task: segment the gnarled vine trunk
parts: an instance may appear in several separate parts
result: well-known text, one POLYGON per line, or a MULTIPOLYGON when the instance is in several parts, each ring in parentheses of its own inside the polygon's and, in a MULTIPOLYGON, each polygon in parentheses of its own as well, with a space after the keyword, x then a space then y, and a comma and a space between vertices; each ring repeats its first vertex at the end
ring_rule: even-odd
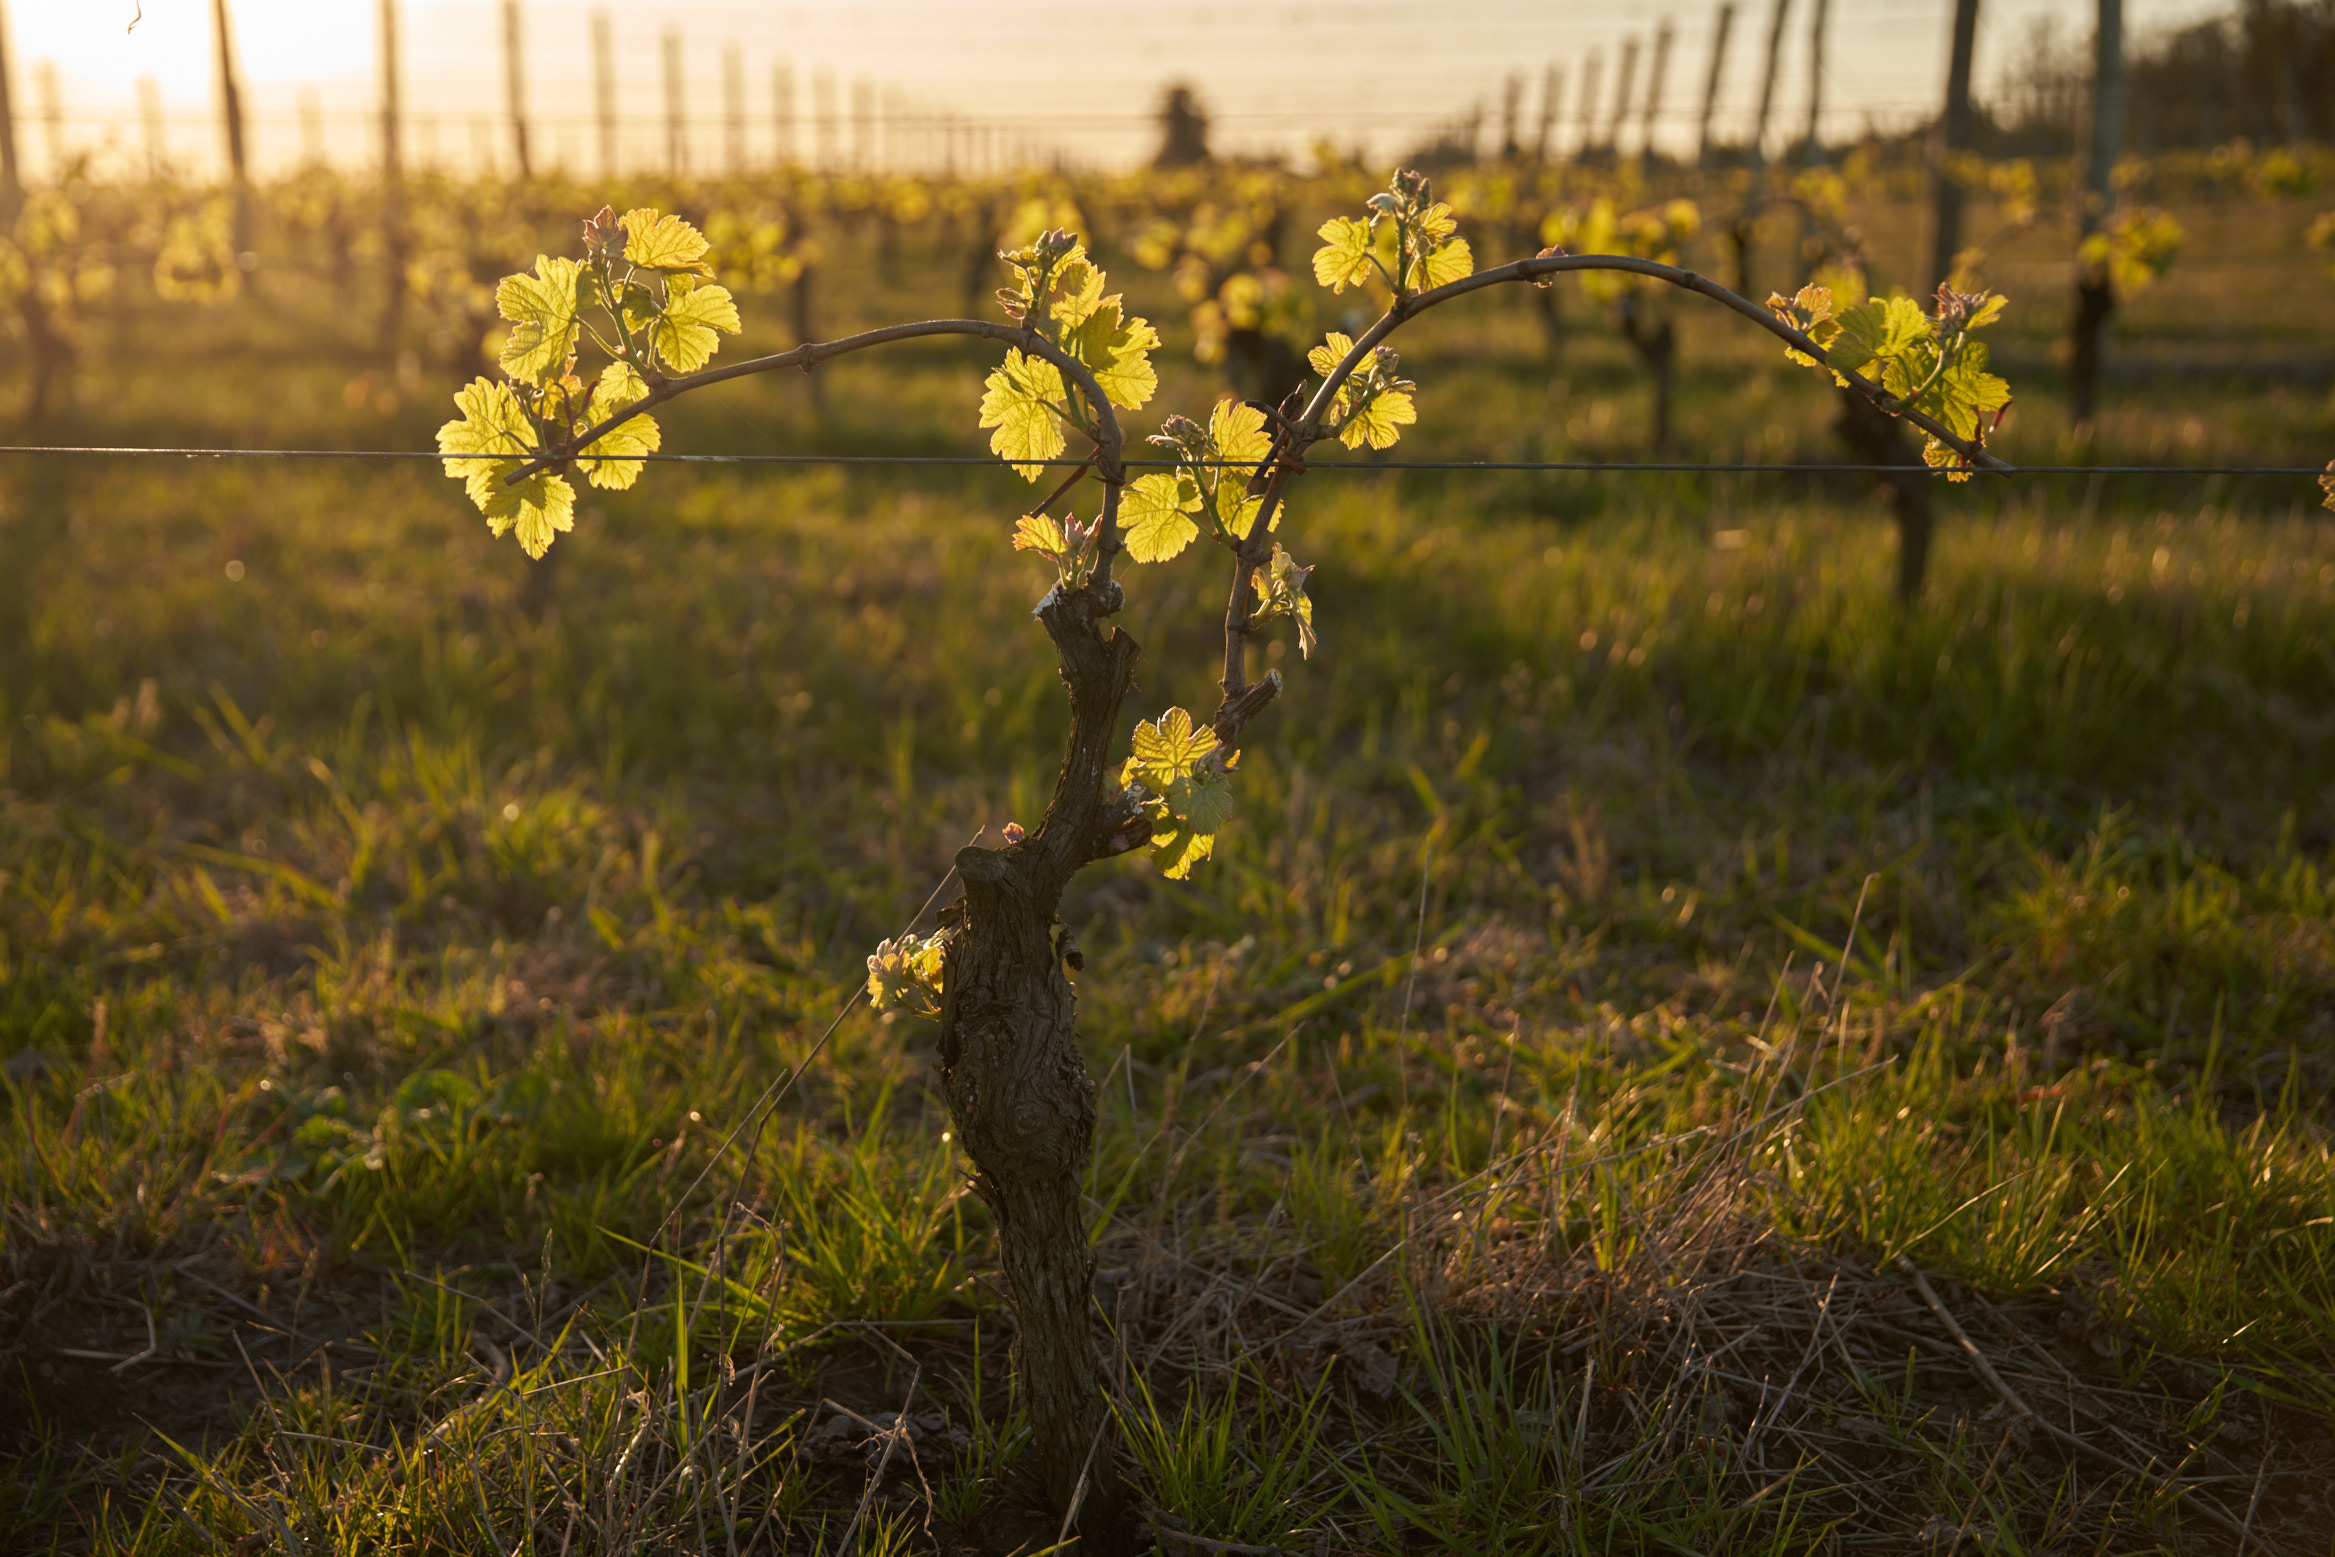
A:
POLYGON ((1897 592, 1900 603, 1909 606, 1919 599, 1924 586, 1933 530, 1933 482, 1915 442, 1905 432, 1903 423, 1852 390, 1839 390, 1839 413, 1835 428, 1843 442, 1861 463, 1900 467, 1903 472, 1880 476, 1895 518, 1899 542, 1897 592))
POLYGON ((1092 1155, 1096 1114, 1093 1087, 1075 1038, 1075 1000, 1055 933, 1055 912, 1063 887, 1087 864, 1147 840, 1149 827, 1105 788, 1110 755, 1139 650, 1133 639, 1107 622, 1122 600, 1116 584, 1050 595, 1038 612, 1056 646, 1070 698, 1072 723, 1057 787, 1041 825, 1003 850, 968 847, 956 857, 966 896, 949 913, 955 929, 946 954, 938 1048, 943 1089, 961 1142, 978 1170, 975 1186, 997 1218, 1002 1259, 1018 1321, 1018 1360, 1033 1430, 1032 1453, 1050 1501, 1062 1509, 1076 1502, 1087 1550, 1110 1550, 1121 1544, 1130 1523, 1115 1479, 1102 1376, 1090 1323, 1092 1267, 1080 1181, 1092 1155))

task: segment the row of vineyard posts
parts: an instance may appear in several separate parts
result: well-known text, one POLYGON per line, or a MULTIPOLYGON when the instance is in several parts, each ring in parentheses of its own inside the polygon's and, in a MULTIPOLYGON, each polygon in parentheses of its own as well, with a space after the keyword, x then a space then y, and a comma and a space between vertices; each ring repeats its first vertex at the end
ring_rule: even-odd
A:
MULTIPOLYGON (((2070 328, 2068 401, 2080 432, 2093 422, 2110 319, 2120 292, 2143 284, 2169 264, 2181 234, 2158 214, 2115 211, 2123 100, 2121 0, 2098 0, 2092 116, 2077 220, 2078 275, 2070 328)), ((496 321, 487 291, 492 277, 514 254, 450 256, 449 245, 417 232, 404 174, 398 0, 380 0, 380 352, 394 361, 413 305, 432 311, 455 364, 467 364, 496 321)), ((1797 214, 1803 235, 1796 283, 1819 275, 1863 281, 1864 253, 1821 180, 1781 178, 1765 159, 1793 0, 1770 0, 1757 110, 1729 209, 1711 219, 1732 253, 1733 290, 1757 295, 1755 238, 1767 218, 1797 214)), ((1930 190, 1925 288, 1974 285, 1987 245, 1966 249, 1961 228, 1965 189, 1973 179, 1971 75, 1979 0, 1953 0, 1950 64, 1928 156, 1930 190)), ((1307 320, 1273 318, 1274 283, 1255 266, 1208 257, 1194 318, 1202 348, 1246 394, 1278 394, 1272 379, 1289 379, 1307 320)), ((1934 486, 1900 427, 1849 394, 1839 401, 1836 429, 1855 461, 1900 470, 1879 482, 1896 516, 1901 597, 1920 594, 1930 548, 1934 486)), ((1520 200, 1503 225, 1516 237, 1677 262, 1705 214, 1687 203, 1603 217, 1595 207, 1567 214, 1520 200)), ((184 268, 236 269, 255 280, 253 182, 228 0, 212 0, 217 84, 229 178, 218 254, 184 268)), ((1647 167, 1672 53, 1672 29, 1662 24, 1640 92, 1636 41, 1624 47, 1618 85, 1598 143, 1598 57, 1585 61, 1579 97, 1585 158, 1611 166, 1634 103, 1647 167)), ((1591 288, 1649 373, 1652 446, 1667 449, 1679 343, 1676 320, 1643 286, 1605 283, 1591 288)), ((70 299, 19 286, 14 307, 32 365, 31 419, 47 410, 71 360, 70 299)), ((791 285, 797 338, 813 338, 817 248, 797 221, 795 233, 773 237, 766 221, 744 242, 758 247, 756 283, 791 285)), ((505 104, 522 183, 532 178, 521 0, 501 0, 505 104)), ((1562 74, 1552 67, 1543 84, 1539 131, 1529 152, 1521 143, 1521 80, 1508 84, 1500 150, 1508 165, 1540 170, 1562 99, 1562 74)), ((0 234, 18 228, 25 206, 0 0, 0 234)), ((1709 168, 1716 155, 1711 129, 1736 12, 1732 0, 1718 9, 1698 122, 1697 163, 1709 168)), ((613 48, 606 13, 595 13, 594 32, 602 161, 614 164, 613 48)), ((1809 0, 1811 84, 1803 151, 1818 158, 1827 0, 1809 0)), ((976 295, 1009 217, 1005 210, 973 211, 965 272, 968 295, 976 295)), ((672 162, 679 163, 681 96, 677 38, 668 34, 664 59, 672 162)), ((1563 337, 1559 300, 1544 293, 1540 311, 1553 348, 1563 337)), ((346 236, 336 268, 349 269, 346 236)))

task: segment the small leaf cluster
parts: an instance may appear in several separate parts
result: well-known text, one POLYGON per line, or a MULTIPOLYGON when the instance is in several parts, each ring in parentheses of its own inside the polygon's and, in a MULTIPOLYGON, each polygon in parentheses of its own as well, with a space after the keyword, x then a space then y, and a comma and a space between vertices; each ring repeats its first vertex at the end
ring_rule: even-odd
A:
MULTIPOLYGON (((1379 347, 1342 383, 1324 413, 1324 429, 1335 433, 1346 448, 1389 449, 1399 440, 1401 426, 1416 424, 1415 383, 1399 376, 1399 358, 1391 348, 1379 347)), ((1326 382, 1341 361, 1353 351, 1354 342, 1341 332, 1330 332, 1322 345, 1311 350, 1308 363, 1326 382)))
POLYGON ((635 414, 580 448, 574 445, 588 430, 627 412, 672 377, 697 372, 712 359, 722 334, 741 330, 733 295, 710 279, 706 237, 685 220, 645 208, 618 217, 605 207, 583 229, 585 258, 538 256, 533 272, 504 277, 495 292, 498 311, 512 326, 498 357, 507 380, 476 379, 455 395, 462 416, 439 429, 439 445, 448 475, 466 480, 466 490, 497 536, 514 531, 529 557, 542 557, 556 534, 572 529, 575 493, 562 471, 571 458, 595 486, 628 489, 661 441, 656 422, 645 414, 635 414), (578 374, 579 351, 587 342, 609 359, 589 388, 578 374), (567 457, 515 481, 509 478, 532 460, 551 451, 567 457))
MULTIPOLYGON (((1148 402, 1157 387, 1157 375, 1148 358, 1160 337, 1144 319, 1127 315, 1121 295, 1103 293, 1107 278, 1071 233, 1052 228, 1027 246, 1001 254, 1014 280, 997 294, 1008 316, 1087 368, 1111 406, 1136 409, 1148 402)), ((992 431, 991 448, 1028 480, 1037 481, 1047 461, 1062 455, 1070 429, 1093 439, 1099 436, 1100 422, 1084 391, 1047 358, 1015 348, 985 382, 979 425, 992 431)))
POLYGON ((939 1016, 945 954, 949 932, 942 930, 922 939, 911 935, 882 941, 867 959, 867 991, 872 1009, 880 1013, 905 1011, 914 1016, 931 1019, 939 1016))
MULTIPOLYGON (((1790 359, 1829 371, 1846 388, 1851 374, 1867 375, 1889 394, 1895 412, 1920 411, 1974 444, 1981 444, 2011 403, 2009 385, 1987 370, 1988 348, 1973 333, 1999 319, 2006 301, 1998 295, 1939 289, 1936 312, 1928 313, 1908 297, 1874 298, 1836 311, 1832 291, 1813 283, 1790 298, 1773 293, 1767 305, 1781 319, 1825 350, 1824 362, 1787 348, 1790 359)), ((1958 453, 1931 437, 1924 460, 1933 467, 1953 467, 1953 479, 1965 480, 1969 471, 1958 453)))
POLYGON ((1169 879, 1186 879, 1194 866, 1212 853, 1215 833, 1229 820, 1232 810, 1230 775, 1238 767, 1238 751, 1227 752, 1212 729, 1196 723, 1186 709, 1169 708, 1157 722, 1141 721, 1133 734, 1132 752, 1119 773, 1122 787, 1150 822, 1156 862, 1169 879))
POLYGON ((28 302, 43 311, 50 329, 67 328, 83 308, 104 299, 112 290, 116 273, 103 248, 84 236, 80 207, 61 190, 39 190, 27 195, 12 227, 0 231, 0 306, 19 307, 28 302))
POLYGON ((2335 277, 2335 210, 2331 210, 2318 216, 2307 231, 2307 242, 2327 260, 2330 275, 2335 277))
POLYGON ((1341 295, 1347 287, 1377 286, 1401 299, 1465 278, 1473 272, 1472 251, 1466 239, 1456 237, 1456 220, 1449 205, 1434 200, 1429 178, 1408 169, 1397 171, 1386 189, 1370 196, 1366 218, 1332 217, 1317 230, 1324 243, 1312 260, 1318 283, 1341 295))
POLYGON ((2159 208, 2145 207, 2117 212, 2102 229, 2087 236, 2078 247, 2078 262, 2093 282, 2105 280, 2118 296, 2129 296, 2141 290, 2168 271, 2187 237, 2179 222, 2159 208))
MULTIPOLYGON (((1674 199, 1660 206, 1622 212, 1609 197, 1600 196, 1583 205, 1573 205, 1550 212, 1541 225, 1542 253, 1617 254, 1669 265, 1679 265, 1686 246, 1702 228, 1701 208, 1691 199, 1674 199)), ((1614 302, 1631 293, 1657 285, 1649 278, 1617 271, 1589 271, 1580 275, 1583 292, 1597 302, 1614 302)))
POLYGON ((1182 415, 1169 415, 1150 442, 1171 452, 1179 463, 1174 473, 1151 473, 1128 484, 1121 503, 1121 524, 1129 557, 1138 562, 1164 562, 1180 554, 1206 527, 1211 537, 1231 548, 1247 540, 1262 508, 1262 497, 1248 492, 1255 474, 1272 449, 1262 410, 1228 399, 1215 405, 1206 428, 1182 415))

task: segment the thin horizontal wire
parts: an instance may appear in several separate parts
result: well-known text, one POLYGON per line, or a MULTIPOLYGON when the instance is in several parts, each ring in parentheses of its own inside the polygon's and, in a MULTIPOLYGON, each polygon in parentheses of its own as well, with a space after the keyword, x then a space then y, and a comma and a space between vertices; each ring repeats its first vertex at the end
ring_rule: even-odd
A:
MULTIPOLYGON (((2055 475, 2192 477, 2199 476, 2320 476, 2326 472, 2319 466, 2029 465, 1988 471, 1878 464, 1780 463, 1425 460, 1339 461, 1305 465, 1306 471, 1352 473, 1399 471, 1628 473, 1803 474, 2055 475)), ((450 457, 436 451, 35 446, 0 446, 0 456, 77 456, 137 458, 438 461, 450 457)), ((650 454, 631 457, 644 462, 688 464, 757 464, 816 466, 1006 467, 1007 462, 991 456, 785 454, 650 454)), ((1198 465, 1247 467, 1246 462, 1127 460, 1128 469, 1168 469, 1198 465)), ((1064 457, 1011 463, 1074 468, 1090 462, 1064 457)))

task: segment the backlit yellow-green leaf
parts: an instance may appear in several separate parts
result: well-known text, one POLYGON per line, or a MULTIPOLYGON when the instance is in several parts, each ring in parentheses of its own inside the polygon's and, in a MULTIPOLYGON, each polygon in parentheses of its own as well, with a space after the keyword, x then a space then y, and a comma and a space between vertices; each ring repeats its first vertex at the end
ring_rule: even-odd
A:
POLYGON ((1333 331, 1326 334, 1324 344, 1313 348, 1309 354, 1309 364, 1316 375, 1326 379, 1353 348, 1353 339, 1342 333, 1333 331))
POLYGON ((1132 755, 1124 766, 1122 780, 1140 782, 1155 793, 1164 793, 1173 782, 1189 777, 1197 763, 1218 749, 1220 743, 1210 727, 1196 726, 1191 714, 1179 707, 1171 707, 1157 723, 1140 721, 1132 737, 1132 755))
POLYGON ((1313 267, 1318 284, 1330 287, 1334 293, 1341 293, 1349 286, 1361 286, 1373 271, 1372 235, 1368 223, 1343 216, 1331 218, 1318 229, 1318 235, 1326 242, 1313 256, 1313 267))
POLYGON ((1248 494, 1237 472, 1227 472, 1227 478, 1220 481, 1215 494, 1215 513, 1224 531, 1237 540, 1246 539, 1262 507, 1263 496, 1248 494))
POLYGON ((1917 344, 1934 338, 1935 325, 1910 298, 1900 296, 1886 300, 1876 298, 1838 312, 1839 337, 1827 347, 1831 365, 1841 372, 1855 372, 1874 360, 1899 356, 1917 344))
POLYGON ((531 384, 541 384, 559 376, 574 350, 578 332, 580 263, 563 257, 539 256, 534 273, 508 276, 499 283, 495 297, 499 312, 514 326, 498 357, 504 371, 531 384))
POLYGON ((990 445, 996 454, 1013 464, 1026 479, 1036 481, 1045 467, 1035 462, 1049 460, 1063 453, 1065 438, 1053 406, 1063 401, 1064 387, 1060 372, 1052 363, 1010 348, 1001 366, 987 377, 978 426, 994 429, 990 445))
POLYGON ((1142 318, 1124 319, 1121 299, 1117 296, 1101 299, 1076 326, 1065 332, 1060 344, 1092 372, 1107 399, 1120 408, 1135 409, 1146 403, 1157 388, 1157 374, 1148 359, 1148 352, 1160 343, 1156 330, 1142 318))
POLYGON ((1249 464, 1261 462, 1270 451, 1271 441, 1265 432, 1265 416, 1258 408, 1234 400, 1218 401, 1211 414, 1209 432, 1220 457, 1225 461, 1249 464))
POLYGON ((1428 254, 1421 267, 1423 288, 1430 289, 1467 277, 1473 270, 1472 251, 1466 239, 1455 238, 1445 242, 1428 254))
POLYGON ((555 534, 573 529, 574 488, 553 470, 541 470, 515 483, 507 480, 538 448, 535 430, 510 385, 480 378, 456 393, 456 402, 463 415, 439 428, 438 442, 447 475, 465 480, 466 491, 497 537, 515 530, 523 550, 534 559, 543 556, 555 534))
POLYGON ((741 326, 734 298, 726 288, 698 282, 694 276, 683 274, 668 278, 666 308, 650 326, 649 342, 659 358, 675 373, 690 374, 704 367, 719 346, 719 333, 739 334, 741 326))
POLYGON ((626 213, 619 221, 625 233, 624 258, 633 266, 672 274, 681 273, 709 276, 713 273, 703 258, 708 248, 708 239, 684 219, 649 209, 637 209, 626 213))
POLYGON ((1015 551, 1034 551, 1059 565, 1069 558, 1070 546, 1062 524, 1049 515, 1023 515, 1018 519, 1012 544, 1015 551))
POLYGON ((1200 504, 1200 492, 1190 476, 1179 473, 1152 473, 1136 479, 1124 488, 1119 515, 1120 528, 1129 556, 1137 562, 1164 562, 1181 553, 1199 533, 1191 514, 1200 504))
POLYGON ((1407 391, 1388 389, 1371 396, 1340 428, 1338 436, 1347 448, 1358 448, 1367 443, 1370 448, 1382 450, 1393 446, 1399 439, 1401 426, 1416 424, 1417 418, 1412 396, 1407 391))
POLYGON ((1214 840, 1212 835, 1203 835, 1184 828, 1175 828, 1164 832, 1155 833, 1152 839, 1156 859, 1164 876, 1173 880, 1186 880, 1197 863, 1211 856, 1214 840))
MULTIPOLYGON (((592 484, 606 490, 629 490, 644 467, 638 456, 656 452, 661 447, 661 431, 654 419, 643 413, 610 430, 583 450, 583 456, 627 456, 619 458, 579 458, 579 468, 592 484)), ((588 423, 593 426, 639 402, 649 392, 646 383, 629 363, 611 362, 604 369, 594 389, 587 414, 588 423)))

